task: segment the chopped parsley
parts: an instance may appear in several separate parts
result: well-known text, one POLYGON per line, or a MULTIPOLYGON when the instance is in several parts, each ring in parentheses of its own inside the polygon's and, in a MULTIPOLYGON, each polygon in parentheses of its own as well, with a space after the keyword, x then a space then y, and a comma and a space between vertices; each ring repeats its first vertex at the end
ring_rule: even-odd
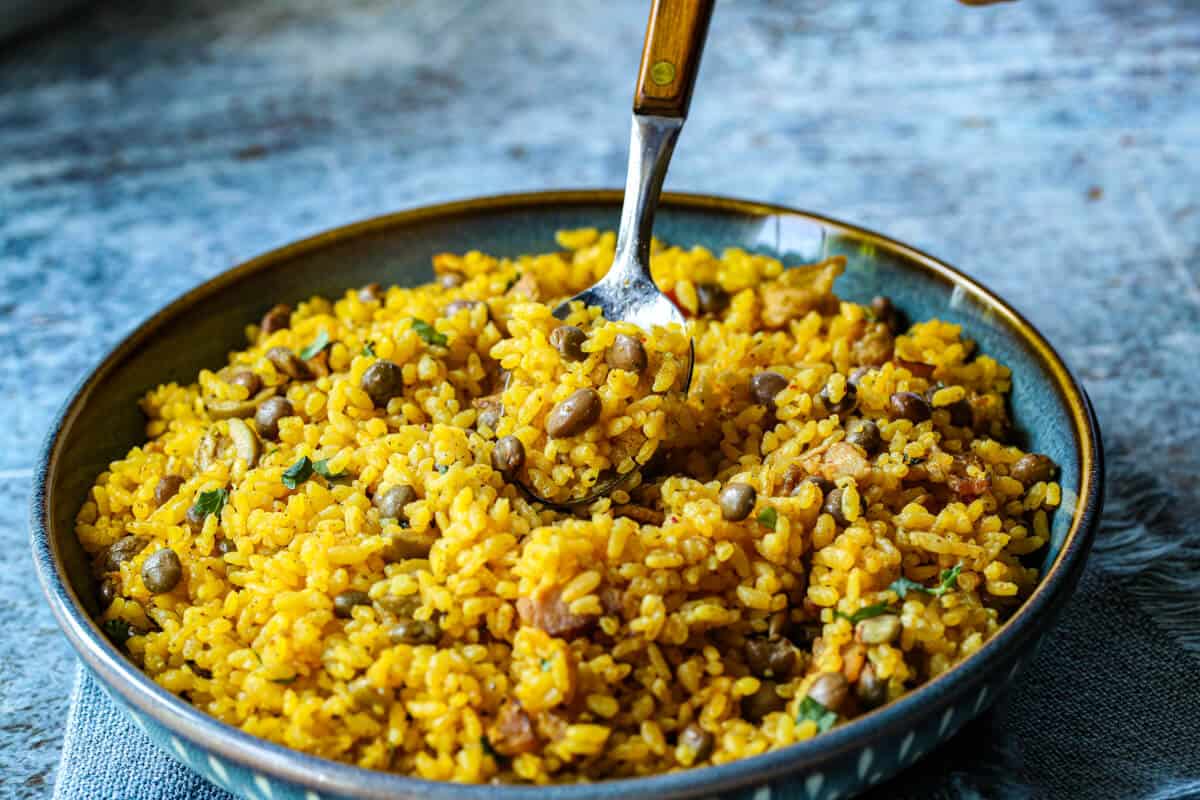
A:
POLYGON ((940 586, 928 591, 935 596, 940 596, 956 588, 957 580, 962 570, 962 565, 958 564, 951 568, 943 570, 940 574, 940 586))
POLYGON ((846 614, 838 610, 834 610, 834 616, 843 618, 853 624, 888 613, 890 607, 885 603, 865 606, 852 614, 846 614))
POLYGON ((292 676, 280 678, 275 678, 271 679, 272 683, 283 685, 287 685, 293 683, 297 679, 297 675, 292 675, 292 676))
POLYGON ((818 732, 825 732, 832 728, 836 722, 838 717, 837 713, 828 709, 820 703, 807 695, 801 702, 796 719, 797 723, 810 720, 816 723, 818 732))
POLYGON ((542 672, 549 672, 552 666, 552 662, 548 659, 544 658, 540 660, 540 668, 542 672))
MULTIPOLYGON (((942 570, 939 576, 939 586, 930 587, 902 576, 891 583, 886 589, 895 593, 900 600, 904 600, 909 592, 921 592, 936 597, 940 597, 955 588, 958 577, 962 570, 962 565, 957 563, 954 567, 942 570)), ((835 609, 833 617, 847 619, 852 625, 893 611, 888 603, 880 603, 862 608, 852 614, 847 614, 835 609)))
POLYGON ((772 530, 776 530, 778 519, 778 513, 774 508, 768 506, 761 511, 757 517, 757 522, 761 525, 772 530))
POLYGON ((313 473, 313 465, 308 456, 303 456, 282 474, 282 482, 288 489, 296 489, 298 485, 309 479, 313 473))
POLYGON ((347 477, 347 472, 332 473, 328 466, 328 459, 321 459, 312 463, 312 471, 330 481, 337 481, 347 477))
POLYGON ((316 474, 332 482, 343 480, 348 477, 348 473, 344 472, 334 473, 329 469, 327 458, 313 461, 307 456, 303 456, 282 474, 282 482, 288 489, 295 489, 301 484, 316 474))
POLYGON ((123 619, 113 618, 102 623, 101 628, 111 641, 118 645, 124 645, 136 632, 132 625, 123 619))
POLYGON ((313 358, 321 352, 330 342, 330 337, 326 330, 322 329, 315 338, 313 342, 300 351, 299 355, 301 359, 306 360, 313 358))
POLYGON ((486 736, 480 736, 480 745, 485 755, 497 760, 500 757, 498 752, 494 748, 486 736))
POLYGON ((429 323, 418 318, 412 318, 412 328, 426 344, 438 346, 445 346, 448 341, 447 336, 439 332, 429 323))
POLYGON ((449 465, 435 464, 435 470, 440 474, 446 474, 449 469, 449 465))
POLYGON ((373 342, 367 341, 362 348, 361 355, 369 357, 373 357, 377 354, 375 354, 373 342))
POLYGON ((918 591, 939 597, 956 588, 957 579, 962 570, 962 565, 957 563, 954 567, 942 570, 939 576, 939 585, 935 587, 928 587, 922 584, 902 576, 890 584, 888 589, 896 593, 900 599, 904 599, 909 591, 918 591))
POLYGON ((229 490, 222 488, 201 492, 191 509, 197 515, 219 515, 228 500, 229 490))
POLYGON ((895 592, 900 600, 905 599, 909 591, 929 592, 929 588, 922 584, 902 576, 891 583, 888 587, 889 590, 895 592))

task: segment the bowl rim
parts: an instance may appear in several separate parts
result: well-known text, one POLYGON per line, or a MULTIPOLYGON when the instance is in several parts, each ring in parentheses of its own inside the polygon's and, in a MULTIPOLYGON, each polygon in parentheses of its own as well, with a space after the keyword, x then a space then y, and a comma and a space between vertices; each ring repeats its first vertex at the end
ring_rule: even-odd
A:
POLYGON ((874 231, 821 215, 776 204, 705 194, 664 193, 662 207, 739 216, 801 218, 901 256, 905 263, 963 291, 991 311, 1029 347, 1070 411, 1073 436, 1081 473, 1077 512, 1054 562, 1022 605, 980 649, 940 675, 893 702, 812 739, 725 764, 637 778, 545 786, 450 783, 376 771, 307 754, 252 735, 220 721, 158 686, 103 635, 68 582, 59 549, 50 533, 50 477, 59 464, 64 433, 105 377, 175 316, 244 278, 289 259, 358 237, 423 223, 513 210, 596 205, 619 207, 623 193, 609 189, 580 189, 493 195, 411 208, 336 227, 274 249, 225 270, 176 298, 135 327, 76 384, 52 423, 35 467, 30 517, 32 547, 37 575, 56 619, 79 656, 105 689, 179 737, 246 769, 320 792, 368 798, 419 796, 484 800, 616 798, 633 792, 665 798, 714 793, 772 779, 824 763, 890 733, 902 732, 910 715, 927 716, 951 704, 957 691, 983 680, 993 659, 1038 632, 1043 614, 1053 613, 1063 593, 1072 590, 1091 544, 1103 500, 1103 459, 1099 428, 1088 397, 1052 346, 1021 314, 979 282, 934 257, 874 231))

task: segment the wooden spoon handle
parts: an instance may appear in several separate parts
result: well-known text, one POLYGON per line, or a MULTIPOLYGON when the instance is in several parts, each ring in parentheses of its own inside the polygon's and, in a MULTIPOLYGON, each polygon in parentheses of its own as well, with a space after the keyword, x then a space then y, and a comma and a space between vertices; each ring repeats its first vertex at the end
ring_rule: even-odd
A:
POLYGON ((715 0, 652 0, 652 4, 633 103, 633 113, 679 118, 686 117, 715 0))

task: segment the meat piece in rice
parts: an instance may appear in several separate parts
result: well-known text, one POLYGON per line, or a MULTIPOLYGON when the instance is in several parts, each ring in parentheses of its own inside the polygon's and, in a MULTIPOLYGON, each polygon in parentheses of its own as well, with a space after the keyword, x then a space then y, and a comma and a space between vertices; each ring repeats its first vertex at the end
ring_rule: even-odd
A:
POLYGON ((947 485, 958 497, 968 502, 985 493, 991 488, 991 479, 982 460, 973 454, 955 455, 947 481, 947 485))
POLYGON ((534 729, 533 720, 517 701, 511 700, 501 707, 495 722, 488 730, 488 742, 497 753, 510 757, 532 752, 538 748, 538 739, 534 729))
POLYGON ((539 628, 552 636, 569 639, 579 636, 591 630, 598 620, 595 616, 576 614, 570 611, 568 604, 562 600, 560 587, 540 587, 529 597, 518 598, 516 605, 522 624, 539 628))

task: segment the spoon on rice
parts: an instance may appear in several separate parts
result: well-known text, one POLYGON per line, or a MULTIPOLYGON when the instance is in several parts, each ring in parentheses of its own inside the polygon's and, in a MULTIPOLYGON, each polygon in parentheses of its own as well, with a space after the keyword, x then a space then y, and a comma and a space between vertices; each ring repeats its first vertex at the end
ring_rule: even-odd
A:
MULTIPOLYGON (((650 250, 654 217, 670 158, 686 117, 715 0, 653 0, 635 89, 627 176, 613 264, 601 281, 559 305, 552 314, 564 320, 575 302, 590 307, 599 307, 605 320, 630 322, 648 333, 656 327, 687 326, 683 312, 655 285, 650 273, 650 250)), ((570 505, 586 504, 612 491, 633 474, 625 472, 597 482, 586 496, 570 501, 570 505)), ((686 393, 693 371, 695 347, 691 347, 681 389, 686 393)), ((535 493, 527 485, 526 490, 537 500, 556 505, 535 493)))

